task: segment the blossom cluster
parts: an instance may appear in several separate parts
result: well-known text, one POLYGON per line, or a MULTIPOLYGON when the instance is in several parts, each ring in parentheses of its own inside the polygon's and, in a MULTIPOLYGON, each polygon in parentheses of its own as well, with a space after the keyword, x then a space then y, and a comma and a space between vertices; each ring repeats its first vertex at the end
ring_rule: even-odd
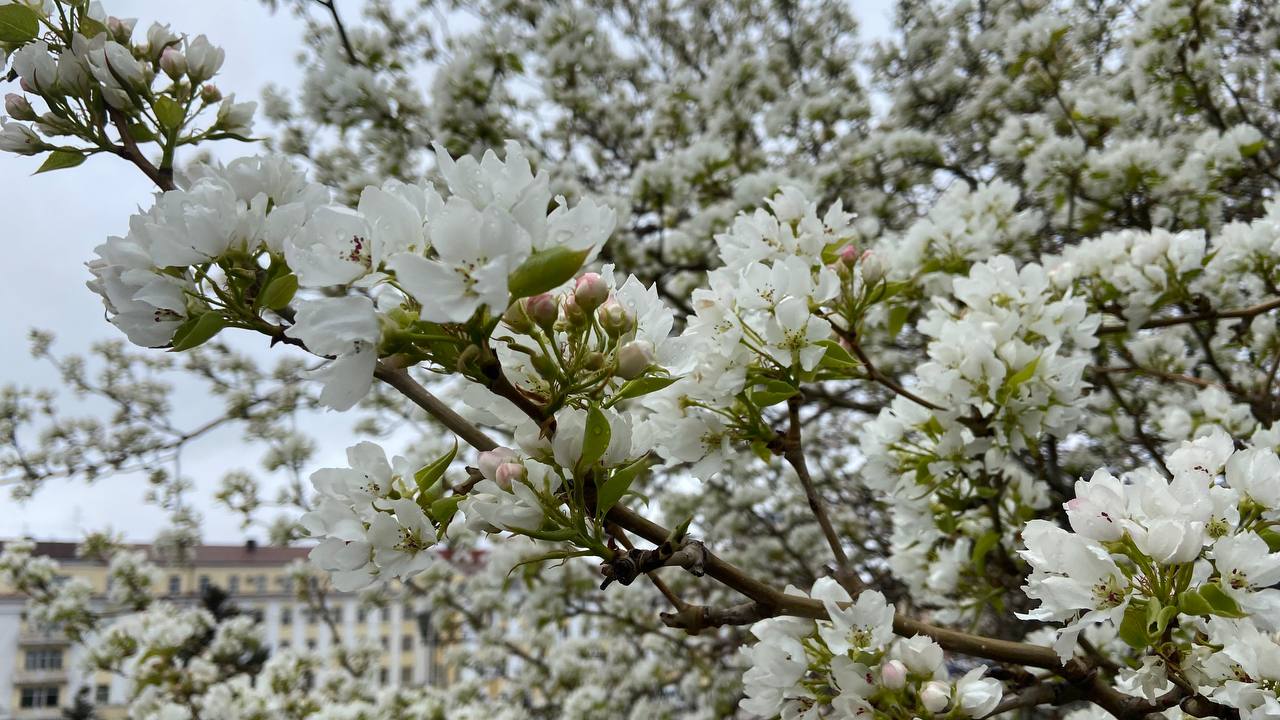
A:
POLYGON ((1164 689, 1174 674, 1251 717, 1268 717, 1262 706, 1275 707, 1274 668, 1257 662, 1280 651, 1272 634, 1280 628, 1280 537, 1274 528, 1280 521, 1280 460, 1270 446, 1236 450, 1230 437, 1220 430, 1179 447, 1165 460, 1169 478, 1153 468, 1140 468, 1118 478, 1103 469, 1076 483, 1075 496, 1063 506, 1071 531, 1046 520, 1031 520, 1021 532, 1026 547, 1020 553, 1033 569, 1023 590, 1040 606, 1022 616, 1033 620, 1063 623, 1054 646, 1062 660, 1070 658, 1080 633, 1094 624, 1107 623, 1117 629, 1122 640, 1148 656, 1159 677, 1151 692, 1164 689))
POLYGON ((750 665, 742 677, 748 696, 741 701, 741 708, 761 717, 862 719, 866 718, 941 717, 983 718, 991 713, 1003 695, 1003 686, 995 679, 985 677, 984 665, 972 669, 952 681, 941 647, 928 637, 894 638, 894 609, 877 590, 863 590, 854 603, 848 593, 832 578, 820 578, 809 595, 789 586, 786 594, 821 599, 830 619, 817 621, 793 617, 769 618, 750 626, 758 642, 742 651, 750 665))

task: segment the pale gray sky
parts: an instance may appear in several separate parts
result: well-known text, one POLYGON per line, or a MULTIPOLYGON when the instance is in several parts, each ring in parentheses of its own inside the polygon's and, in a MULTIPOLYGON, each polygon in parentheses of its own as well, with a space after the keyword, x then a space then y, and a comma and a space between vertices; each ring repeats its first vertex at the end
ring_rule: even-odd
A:
MULTIPOLYGON (((130 213, 151 203, 152 186, 142 174, 118 158, 97 156, 75 169, 32 176, 40 158, 0 157, 0 185, 6 213, 5 262, 0 268, 0 303, 11 311, 0 316, 0 382, 40 387, 56 386, 57 375, 27 353, 27 332, 32 327, 54 331, 59 337, 54 349, 60 353, 85 352, 94 341, 121 336, 103 320, 101 301, 83 286, 87 276, 83 264, 107 235, 125 233, 130 213)), ((241 99, 257 99, 267 82, 294 88, 300 76, 294 60, 302 32, 301 23, 285 11, 272 15, 256 0, 105 0, 109 14, 137 18, 139 34, 154 21, 166 23, 178 33, 205 34, 227 54, 218 84, 224 93, 236 92, 241 99)), ((142 502, 146 484, 136 476, 115 476, 91 484, 50 482, 32 500, 18 507, 0 487, 0 538, 29 534, 46 539, 77 539, 86 531, 110 528, 124 533, 130 540, 149 541, 164 524, 164 512, 142 502)), ((229 469, 256 469, 260 452, 246 449, 235 431, 224 431, 194 443, 183 457, 183 471, 197 482, 191 500, 204 512, 206 542, 241 542, 245 535, 232 515, 213 508, 212 495, 218 479, 229 469)), ((350 424, 333 414, 309 419, 306 429, 322 439, 321 465, 341 462, 350 424)), ((890 26, 891 0, 853 1, 866 38, 884 37, 890 26)), ((191 420, 196 423, 207 403, 192 387, 179 387, 174 405, 192 407, 191 420)), ((263 359, 272 357, 257 338, 240 337, 237 345, 263 359)), ((225 157, 258 152, 258 147, 223 142, 216 150, 225 157)), ((359 0, 339 1, 346 17, 357 17, 359 0)))

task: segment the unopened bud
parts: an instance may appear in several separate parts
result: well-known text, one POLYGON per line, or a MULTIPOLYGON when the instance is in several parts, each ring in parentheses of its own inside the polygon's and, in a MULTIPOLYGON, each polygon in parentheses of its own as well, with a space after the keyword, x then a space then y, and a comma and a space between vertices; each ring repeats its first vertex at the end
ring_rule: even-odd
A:
POLYGON ((33 120, 37 117, 35 112, 27 99, 21 95, 10 93, 5 96, 5 111, 12 119, 27 121, 33 120))
POLYGON ((527 475, 527 471, 524 465, 516 462, 509 462, 501 465, 496 469, 495 482, 505 490, 510 490, 513 484, 524 479, 527 475))
POLYGON ((609 288, 603 277, 597 273, 588 272, 578 278, 575 285, 574 296, 578 304, 584 311, 589 313, 593 311, 607 300, 609 293, 609 288))
POLYGON ((123 43, 127 43, 131 36, 134 27, 136 23, 136 19, 126 20, 111 16, 107 18, 105 25, 112 37, 118 42, 123 43))
POLYGON ((623 345, 619 350, 617 356, 618 364, 616 373, 619 377, 629 380, 640 376, 651 366, 654 360, 654 348, 650 342, 642 340, 634 340, 623 345))
POLYGON ((634 319, 626 308, 619 303, 615 298, 611 298, 600 307, 597 312, 598 319, 602 327, 613 337, 619 337, 631 330, 634 326, 634 319))
POLYGON ((558 310, 556 298, 548 293, 542 293, 522 300, 525 314, 529 320, 545 330, 551 331, 558 316, 558 310))
POLYGON ((185 56, 174 47, 168 47, 162 52, 159 62, 161 68, 167 76, 176 81, 185 75, 187 71, 187 62, 185 56))
POLYGON ((869 250, 863 253, 860 259, 862 277, 865 283, 872 285, 878 284, 885 276, 887 272, 887 268, 882 258, 877 254, 869 250))
POLYGON ((901 661, 894 659, 884 663, 881 668, 881 685, 892 690, 898 690, 905 687, 907 678, 907 668, 901 661))
POLYGON ((860 253, 856 246, 851 243, 842 247, 837 253, 838 261, 846 266, 852 267, 858 260, 860 253))
POLYGON ((517 332, 527 334, 533 330, 533 325, 525 313, 523 303, 519 302, 515 302, 510 305, 502 316, 502 320, 508 327, 517 332))
POLYGON ((581 327, 586 325, 589 315, 581 306, 578 302, 574 294, 566 294, 561 303, 566 322, 572 327, 581 327))
POLYGON ((203 103, 210 104, 221 102, 222 95, 219 89, 214 84, 204 84, 200 91, 200 96, 203 103))
POLYGON ((931 681, 925 685, 920 694, 920 698, 926 709, 933 713, 939 713, 945 710, 949 704, 950 700, 950 685, 939 681, 931 681))
POLYGON ((605 363, 605 356, 599 352, 591 352, 586 357, 584 363, 584 368, 587 370, 592 372, 597 371, 603 368, 605 363))
POLYGON ((477 468, 486 479, 496 479, 498 468, 503 465, 515 462, 519 457, 514 450, 504 447, 499 447, 492 450, 481 452, 477 459, 477 468))

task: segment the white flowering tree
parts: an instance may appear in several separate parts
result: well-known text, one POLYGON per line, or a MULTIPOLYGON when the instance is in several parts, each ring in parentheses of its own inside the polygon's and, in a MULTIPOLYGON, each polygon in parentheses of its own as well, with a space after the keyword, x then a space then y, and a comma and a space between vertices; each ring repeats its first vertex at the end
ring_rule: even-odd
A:
MULTIPOLYGON (((109 422, 61 415, 46 394, 5 390, 3 467, 29 495, 48 477, 95 477, 130 467, 153 471, 156 500, 174 512, 173 548, 193 542, 199 522, 166 458, 214 426, 239 422, 289 480, 278 501, 297 510, 272 536, 313 539, 312 567, 297 567, 302 595, 325 617, 328 590, 421 595, 472 636, 449 655, 472 678, 449 688, 375 688, 373 649, 341 647, 325 658, 286 650, 260 662, 250 618, 153 601, 143 560, 95 537, 85 551, 111 555, 113 624, 86 607, 87 587, 52 583, 54 569, 18 542, 0 560, 6 580, 32 595, 37 614, 90 644, 93 664, 135 677, 134 717, 986 718, 1011 711, 1096 717, 1280 718, 1280 387, 1280 207, 1272 199, 1280 182, 1280 10, 1265 0, 901 2, 893 41, 863 49, 848 7, 838 2, 564 2, 370 3, 361 22, 347 23, 332 0, 289 3, 308 23, 305 82, 296 97, 271 89, 264 109, 278 131, 267 155, 179 167, 180 150, 221 140, 250 141, 254 108, 212 85, 224 55, 207 41, 155 25, 144 35, 91 2, 0 3, 0 40, 12 80, 0 146, 64 170, 97 153, 119 156, 146 174, 161 192, 87 264, 110 321, 143 351, 103 345, 95 363, 55 355, 45 334, 35 344, 75 390, 108 398, 120 409, 109 422), (308 473, 314 446, 286 420, 314 406, 363 414, 370 435, 413 424, 423 438, 392 459, 373 441, 352 445, 347 466, 308 473), (193 430, 171 421, 163 372, 196 374, 228 410, 193 430), (269 372, 218 344, 228 333, 258 334, 286 358, 269 372), (460 573, 438 550, 484 549, 484 568, 460 573)), ((254 475, 230 474, 219 497, 251 522, 264 504, 254 475)))

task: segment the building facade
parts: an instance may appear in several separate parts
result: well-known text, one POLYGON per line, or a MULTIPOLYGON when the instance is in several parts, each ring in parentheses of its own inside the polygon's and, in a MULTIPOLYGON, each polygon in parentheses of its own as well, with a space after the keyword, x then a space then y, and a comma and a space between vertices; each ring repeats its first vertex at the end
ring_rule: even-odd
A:
MULTIPOLYGON (((258 617, 269 649, 302 648, 324 650, 337 641, 351 645, 364 641, 381 645, 383 653, 378 681, 385 685, 412 685, 437 684, 446 680, 437 669, 439 649, 429 628, 427 609, 421 602, 392 602, 384 608, 362 607, 355 594, 329 593, 326 605, 337 614, 336 633, 303 603, 297 602, 288 564, 307 555, 308 548, 258 546, 251 542, 241 546, 205 545, 196 547, 193 562, 182 566, 166 566, 151 558, 161 569, 154 595, 172 603, 199 603, 203 590, 212 584, 228 592, 235 606, 258 617)), ((25 617, 26 598, 0 586, 0 720, 57 720, 83 691, 102 720, 126 717, 124 705, 129 694, 127 679, 103 673, 85 673, 80 649, 55 629, 37 627, 25 617)), ((34 553, 58 560, 63 577, 84 579, 93 586, 96 598, 106 598, 108 578, 106 564, 77 557, 75 543, 39 542, 34 553)), ((139 545, 133 548, 152 554, 151 546, 139 545)))

